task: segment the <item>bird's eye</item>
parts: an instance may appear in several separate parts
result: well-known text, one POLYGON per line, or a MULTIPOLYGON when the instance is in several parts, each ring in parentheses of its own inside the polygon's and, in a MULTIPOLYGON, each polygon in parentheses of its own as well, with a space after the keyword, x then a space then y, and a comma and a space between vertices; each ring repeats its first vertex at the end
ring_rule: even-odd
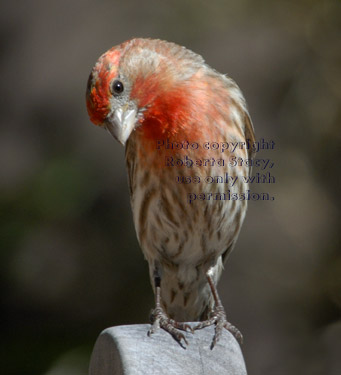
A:
POLYGON ((118 80, 115 80, 113 83, 111 88, 112 94, 117 95, 117 94, 121 94, 124 90, 124 86, 122 82, 118 80))

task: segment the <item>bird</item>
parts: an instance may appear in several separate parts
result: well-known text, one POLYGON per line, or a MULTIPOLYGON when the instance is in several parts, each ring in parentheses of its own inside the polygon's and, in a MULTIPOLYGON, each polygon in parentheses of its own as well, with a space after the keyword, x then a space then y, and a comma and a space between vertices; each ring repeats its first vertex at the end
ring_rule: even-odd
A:
POLYGON ((191 332, 212 325, 216 326, 210 349, 216 345, 224 329, 229 331, 242 343, 242 333, 228 321, 217 288, 224 264, 235 245, 247 210, 247 200, 245 196, 248 186, 241 176, 249 176, 252 170, 245 164, 232 166, 229 161, 232 156, 245 160, 253 158, 252 148, 247 146, 255 141, 254 129, 243 94, 237 84, 228 76, 220 73, 208 65, 201 56, 182 46, 164 40, 145 38, 133 38, 113 47, 99 57, 89 75, 86 91, 86 102, 89 118, 96 125, 107 130, 124 147, 130 197, 134 224, 138 241, 149 267, 150 279, 155 297, 155 307, 151 313, 151 327, 147 335, 152 334, 160 328, 168 332, 182 346, 189 344, 183 332, 191 332), (234 176, 235 183, 221 183, 217 176, 234 176), (240 145, 232 150, 231 144, 240 145))

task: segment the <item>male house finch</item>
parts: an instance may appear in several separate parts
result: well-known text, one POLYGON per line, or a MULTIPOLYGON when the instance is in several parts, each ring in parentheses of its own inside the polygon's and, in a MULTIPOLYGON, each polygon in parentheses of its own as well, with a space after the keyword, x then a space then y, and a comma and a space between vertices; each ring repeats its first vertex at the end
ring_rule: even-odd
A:
MULTIPOLYGON (((241 341, 242 337, 239 331, 228 322, 216 289, 223 267, 223 263, 234 246, 246 213, 247 200, 226 198, 236 193, 241 195, 249 188, 239 177, 229 189, 229 195, 223 195, 226 190, 225 183, 215 183, 214 176, 249 176, 249 170, 244 164, 233 169, 228 162, 231 151, 202 146, 219 143, 254 141, 254 131, 242 93, 234 81, 209 67, 200 56, 185 48, 165 41, 148 39, 132 39, 112 48, 102 55, 93 68, 88 81, 86 95, 87 109, 92 122, 108 130, 121 144, 126 145, 126 163, 128 172, 131 202, 136 233, 144 255, 149 264, 150 276, 155 296, 156 307, 152 312, 152 327, 149 334, 161 327, 170 333, 181 345, 181 338, 187 343, 182 331, 193 330, 185 321, 200 321, 193 329, 199 329, 215 323, 215 333, 211 347, 213 348, 224 328, 228 329, 241 341), (212 158, 220 159, 220 163, 203 162, 212 158), (189 203, 188 198, 189 194, 199 198, 189 203), (181 163, 185 160, 191 160, 193 165, 181 163), (213 178, 206 181, 207 176, 213 178)), ((252 157, 246 147, 235 148, 234 155, 244 159, 252 157)))

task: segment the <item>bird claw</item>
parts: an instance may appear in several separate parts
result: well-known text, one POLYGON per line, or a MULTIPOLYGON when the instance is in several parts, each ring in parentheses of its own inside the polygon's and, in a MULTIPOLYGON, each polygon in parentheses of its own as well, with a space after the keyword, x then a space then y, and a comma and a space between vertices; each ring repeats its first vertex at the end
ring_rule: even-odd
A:
POLYGON ((206 320, 201 322, 192 328, 195 330, 201 329, 215 324, 215 333, 211 345, 211 350, 212 350, 220 338, 224 328, 231 332, 238 342, 241 344, 243 343, 243 337, 241 333, 237 328, 227 321, 225 312, 223 308, 219 306, 213 310, 211 316, 206 320))
POLYGON ((160 328, 161 328, 173 336, 173 337, 179 344, 181 346, 185 349, 185 347, 181 340, 183 340, 187 346, 188 342, 184 334, 179 330, 187 332, 194 333, 194 329, 188 324, 181 322, 177 322, 166 315, 162 308, 156 308, 152 310, 151 317, 152 326, 148 332, 148 336, 154 333, 160 328))

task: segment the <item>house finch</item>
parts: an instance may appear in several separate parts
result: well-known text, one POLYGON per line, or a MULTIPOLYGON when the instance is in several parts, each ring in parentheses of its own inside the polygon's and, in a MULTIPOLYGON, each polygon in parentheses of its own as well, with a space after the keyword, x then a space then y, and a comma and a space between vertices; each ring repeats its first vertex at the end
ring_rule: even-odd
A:
POLYGON ((252 157, 249 147, 237 147, 233 150, 225 146, 232 143, 241 145, 248 140, 254 142, 253 128, 242 93, 234 81, 209 67, 200 56, 185 48, 165 41, 148 39, 132 39, 110 49, 100 57, 92 70, 88 80, 86 96, 87 108, 91 122, 108 130, 122 145, 126 145, 126 163, 128 172, 131 202, 135 227, 140 246, 149 264, 150 277, 155 295, 155 308, 152 312, 152 326, 149 334, 161 327, 167 331, 182 345, 181 339, 187 342, 182 331, 194 331, 184 322, 195 321, 199 322, 193 329, 199 329, 215 323, 215 333, 211 347, 213 348, 224 328, 228 329, 241 341, 242 337, 239 331, 226 320, 225 312, 216 289, 225 261, 235 244, 246 212, 247 200, 242 198, 248 187, 241 177, 249 175, 249 170, 245 163, 233 167, 229 165, 229 159, 232 155, 244 160, 252 157))

